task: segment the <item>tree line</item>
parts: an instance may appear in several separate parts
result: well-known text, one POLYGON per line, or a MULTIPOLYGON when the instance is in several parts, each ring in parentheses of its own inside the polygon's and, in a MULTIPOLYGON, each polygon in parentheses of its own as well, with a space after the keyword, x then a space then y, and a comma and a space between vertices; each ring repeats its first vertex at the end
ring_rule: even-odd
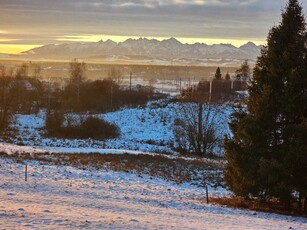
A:
POLYGON ((153 88, 146 87, 137 89, 123 88, 118 84, 119 72, 115 70, 111 71, 108 79, 91 81, 86 78, 86 63, 76 60, 72 60, 69 67, 70 78, 66 85, 62 87, 52 82, 44 81, 38 77, 39 73, 36 71, 33 76, 29 76, 28 65, 24 64, 20 65, 14 72, 3 65, 0 65, 0 129, 3 130, 8 126, 14 114, 19 113, 37 113, 40 109, 44 109, 53 114, 57 111, 61 113, 74 112, 105 112, 114 110, 124 106, 130 106, 143 105, 158 95, 154 95, 153 88))
POLYGON ((131 88, 122 89, 118 83, 120 78, 120 73, 112 68, 109 74, 109 78, 102 80, 88 81, 85 74, 86 70, 86 64, 83 62, 78 62, 77 60, 73 60, 70 64, 70 77, 69 82, 62 93, 61 97, 62 103, 62 107, 66 109, 72 109, 75 111, 87 111, 104 112, 128 105, 142 105, 144 104, 154 97, 153 88, 145 87, 134 90, 129 89, 131 88))

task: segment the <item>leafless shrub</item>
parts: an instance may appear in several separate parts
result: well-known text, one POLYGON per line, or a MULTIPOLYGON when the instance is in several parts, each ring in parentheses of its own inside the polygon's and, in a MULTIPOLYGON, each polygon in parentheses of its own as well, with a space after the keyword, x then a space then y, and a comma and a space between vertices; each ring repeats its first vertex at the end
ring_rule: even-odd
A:
POLYGON ((179 151, 184 152, 195 153, 201 156, 206 157, 213 155, 213 150, 219 141, 216 133, 217 131, 216 117, 218 112, 216 107, 211 103, 204 103, 201 102, 197 103, 182 103, 176 111, 175 110, 176 118, 174 124, 174 132, 179 151))

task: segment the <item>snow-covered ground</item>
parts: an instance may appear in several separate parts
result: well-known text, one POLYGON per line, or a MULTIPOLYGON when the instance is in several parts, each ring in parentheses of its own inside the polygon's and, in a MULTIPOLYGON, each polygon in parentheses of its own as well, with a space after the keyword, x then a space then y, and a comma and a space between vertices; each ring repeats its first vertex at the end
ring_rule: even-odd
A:
MULTIPOLYGON (((101 154, 123 155, 121 154, 139 155, 162 156, 166 158, 173 159, 179 159, 177 158, 188 160, 195 160, 195 157, 189 157, 177 155, 169 155, 157 153, 137 151, 120 149, 103 149, 87 147, 83 148, 57 147, 43 146, 39 147, 33 146, 35 147, 29 146, 20 146, 15 144, 5 143, 0 143, 0 152, 4 153, 8 155, 28 153, 33 154, 39 154, 43 153, 54 154, 60 153, 75 154, 90 154, 94 153, 101 154)), ((209 161, 213 162, 215 161, 220 162, 223 160, 216 160, 208 158, 198 159, 204 161, 209 161)))
MULTIPOLYGON (((0 157, 0 229, 152 229, 307 229, 307 219, 231 208, 205 203, 205 189, 186 183, 177 184, 147 175, 110 171, 105 168, 98 170, 92 168, 80 169, 68 166, 58 166, 37 161, 28 161, 28 181, 24 182, 24 164, 0 157)), ((166 158, 183 158, 187 160, 192 159, 177 155, 171 147, 174 143, 173 125, 178 109, 178 103, 150 102, 145 108, 127 108, 115 112, 95 115, 118 125, 121 132, 120 137, 112 140, 100 141, 90 139, 84 140, 65 140, 46 137, 44 131, 44 119, 45 113, 42 111, 36 115, 17 115, 14 125, 16 132, 10 139, 8 143, 0 142, 0 151, 8 154, 19 153, 89 153, 112 154, 146 154, 154 156, 164 152, 174 153, 171 155, 162 155, 166 158)), ((234 109, 225 105, 217 108, 218 135, 221 139, 226 135, 231 135, 228 127, 229 115, 234 109)), ((230 192, 220 187, 209 189, 209 197, 224 196, 230 196, 230 192)))
MULTIPOLYGON (((178 185, 159 179, 127 173, 102 170, 83 170, 65 166, 44 165, 35 161, 28 162, 28 181, 24 182, 24 165, 7 159, 0 158, 0 229, 7 229, 146 229, 273 229, 307 229, 307 218, 293 217, 222 207, 199 201, 204 199, 205 193, 204 189, 185 184, 178 185)), ((209 189, 210 196, 216 196, 225 195, 226 191, 209 189)))
MULTIPOLYGON (((17 132, 8 142, 19 145, 32 146, 37 148, 48 149, 52 147, 79 148, 88 148, 87 152, 97 149, 120 149, 147 152, 167 152, 177 154, 170 146, 176 146, 173 130, 173 125, 178 109, 178 104, 174 103, 168 103, 164 100, 151 102, 145 108, 127 108, 117 111, 109 113, 95 115, 103 118, 108 121, 116 124, 120 128, 121 134, 119 138, 103 141, 99 141, 90 139, 82 140, 74 140, 50 138, 44 136, 44 121, 45 113, 42 111, 36 115, 24 115, 20 114, 16 116, 14 126, 17 132)), ((218 135, 222 138, 230 133, 228 126, 229 116, 233 109, 229 106, 219 106, 217 119, 218 129, 218 135)))

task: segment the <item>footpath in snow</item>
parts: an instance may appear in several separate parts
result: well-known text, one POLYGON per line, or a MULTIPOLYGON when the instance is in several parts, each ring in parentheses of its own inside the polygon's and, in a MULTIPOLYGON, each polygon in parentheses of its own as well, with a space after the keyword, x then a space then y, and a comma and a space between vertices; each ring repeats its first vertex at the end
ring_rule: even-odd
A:
MULTIPOLYGON (((28 182, 24 182, 24 165, 10 160, 0 158, 0 229, 7 229, 134 229, 262 229, 307 229, 307 219, 259 212, 255 215, 250 211, 205 204, 199 200, 205 197, 204 189, 185 184, 177 185, 166 181, 145 176, 141 177, 133 174, 101 170, 83 170, 65 166, 42 165, 35 161, 29 162, 29 173, 28 182)), ((210 196, 223 195, 218 191, 210 190, 210 196)))

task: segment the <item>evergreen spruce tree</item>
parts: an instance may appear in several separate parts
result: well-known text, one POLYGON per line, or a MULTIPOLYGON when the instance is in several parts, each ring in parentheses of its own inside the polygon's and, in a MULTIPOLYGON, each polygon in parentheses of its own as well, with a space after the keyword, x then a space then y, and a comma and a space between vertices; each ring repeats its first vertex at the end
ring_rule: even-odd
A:
POLYGON ((282 20, 280 24, 272 28, 267 39, 267 46, 263 49, 255 67, 252 82, 249 88, 249 98, 247 110, 233 114, 233 119, 230 126, 234 136, 231 140, 225 140, 225 146, 227 162, 225 174, 226 183, 235 194, 247 197, 251 195, 262 197, 272 196, 280 198, 286 205, 290 204, 291 195, 294 191, 299 192, 301 196, 307 198, 307 146, 306 142, 307 132, 306 107, 307 103, 306 87, 307 71, 307 37, 305 19, 300 5, 297 0, 289 0, 285 10, 282 14, 282 20))
POLYGON ((230 80, 230 74, 227 72, 225 76, 225 80, 230 80))
POLYGON ((215 78, 216 80, 220 80, 222 77, 221 71, 219 67, 216 69, 215 78))
POLYGON ((251 71, 247 60, 245 60, 241 65, 241 67, 237 70, 236 71, 237 76, 236 74, 237 81, 238 80, 245 80, 245 81, 249 79, 251 74, 251 71))

